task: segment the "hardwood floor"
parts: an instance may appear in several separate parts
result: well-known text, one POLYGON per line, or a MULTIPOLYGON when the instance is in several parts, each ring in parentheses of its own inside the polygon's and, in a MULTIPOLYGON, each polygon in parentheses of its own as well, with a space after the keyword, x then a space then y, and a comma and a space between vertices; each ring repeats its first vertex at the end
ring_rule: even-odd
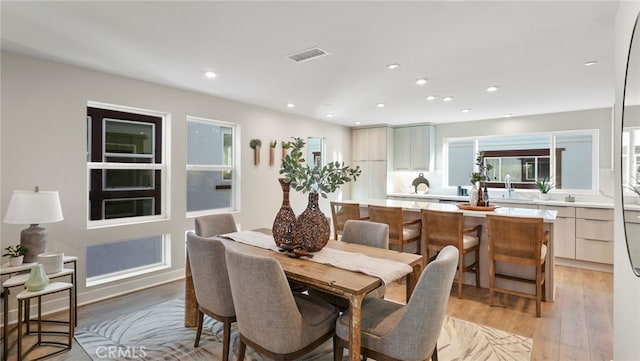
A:
MULTIPOLYGON (((612 324, 613 310, 613 274, 580 269, 556 265, 556 302, 542 304, 542 318, 535 318, 535 301, 510 295, 497 294, 495 307, 488 307, 488 290, 465 285, 462 299, 458 299, 455 291, 451 293, 447 311, 448 315, 524 336, 533 338, 533 347, 532 360, 611 360, 613 356, 613 329, 612 324)), ((172 299, 184 296, 184 282, 174 282, 120 297, 80 307, 78 311, 79 326, 87 325, 109 319, 117 315, 130 312, 172 299)), ((404 285, 394 285, 388 286, 387 297, 395 301, 404 302, 404 285)), ((53 360, 84 360, 79 345, 75 344, 72 352, 50 359, 53 360)), ((15 360, 15 350, 13 350, 9 360, 15 360)))

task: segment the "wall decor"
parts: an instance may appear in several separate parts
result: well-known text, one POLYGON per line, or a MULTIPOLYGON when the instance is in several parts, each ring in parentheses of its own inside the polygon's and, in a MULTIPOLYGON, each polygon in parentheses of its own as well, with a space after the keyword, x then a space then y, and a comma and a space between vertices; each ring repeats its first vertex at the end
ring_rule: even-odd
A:
POLYGON ((260 153, 261 145, 262 143, 260 139, 252 139, 249 144, 250 146, 254 151, 254 166, 258 166, 260 162, 260 153))

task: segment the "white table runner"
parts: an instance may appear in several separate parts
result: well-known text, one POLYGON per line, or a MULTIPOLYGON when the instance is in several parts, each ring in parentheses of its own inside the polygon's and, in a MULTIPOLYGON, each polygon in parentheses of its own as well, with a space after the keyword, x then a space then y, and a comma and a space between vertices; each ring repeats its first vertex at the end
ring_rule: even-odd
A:
MULTIPOLYGON (((324 247, 321 251, 315 252, 313 258, 305 257, 300 257, 307 260, 323 264, 331 265, 339 268, 363 273, 380 278, 384 284, 388 284, 405 276, 413 271, 412 267, 404 263, 386 259, 373 257, 362 254, 332 248, 328 247, 324 247)), ((221 235, 219 236, 232 239, 238 242, 254 246, 279 252, 279 250, 274 241, 272 236, 264 233, 253 231, 241 231, 221 235)))

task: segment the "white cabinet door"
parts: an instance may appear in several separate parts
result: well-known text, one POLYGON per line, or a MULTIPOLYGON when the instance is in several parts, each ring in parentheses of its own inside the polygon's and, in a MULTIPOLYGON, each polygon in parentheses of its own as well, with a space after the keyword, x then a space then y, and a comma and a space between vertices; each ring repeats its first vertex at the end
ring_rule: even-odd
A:
POLYGON ((393 132, 394 132, 393 156, 394 162, 393 166, 395 170, 409 170, 411 162, 412 157, 411 152, 411 140, 412 136, 411 131, 412 127, 403 127, 399 128, 395 128, 393 132))
POLYGON ((387 161, 371 161, 369 165, 369 198, 378 199, 386 199, 387 191, 387 161))
POLYGON ((369 154, 369 129, 352 129, 352 139, 353 161, 359 161, 368 160, 369 154))
POLYGON ((369 154, 368 160, 378 160, 387 161, 387 127, 380 127, 378 128, 369 128, 368 144, 369 154))
POLYGON ((353 166, 358 166, 361 168, 362 172, 361 176, 353 183, 352 188, 352 198, 358 200, 363 199, 367 199, 369 194, 369 180, 368 182, 370 172, 369 161, 355 161, 353 166))
POLYGON ((576 255, 575 220, 575 218, 558 217, 554 225, 554 234, 553 239, 555 256, 560 257, 574 259, 576 255))
POLYGON ((430 146, 432 145, 430 141, 430 126, 417 126, 410 128, 410 168, 413 170, 420 170, 427 171, 429 170, 430 156, 430 146))

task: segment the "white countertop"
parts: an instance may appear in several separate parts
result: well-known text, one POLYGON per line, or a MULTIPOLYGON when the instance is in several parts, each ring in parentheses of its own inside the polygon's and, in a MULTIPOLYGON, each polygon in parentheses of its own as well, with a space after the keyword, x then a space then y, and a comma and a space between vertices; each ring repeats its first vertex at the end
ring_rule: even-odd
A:
POLYGON ((498 207, 493 212, 483 211, 461 210, 454 204, 444 203, 424 202, 412 200, 376 199, 365 199, 363 200, 347 200, 341 202, 356 203, 363 205, 372 205, 394 207, 401 207, 406 210, 418 211, 421 209, 461 212, 466 216, 475 217, 485 217, 488 213, 511 216, 518 217, 536 217, 543 218, 545 222, 552 223, 556 220, 557 211, 553 210, 526 209, 522 208, 498 207))
MULTIPOLYGON (((598 202, 582 201, 568 202, 561 200, 542 200, 533 198, 511 198, 495 197, 490 199, 492 202, 499 203, 530 204, 556 206, 575 207, 600 208, 613 209, 614 207, 613 202, 598 202)), ((443 200, 464 202, 468 200, 468 196, 461 196, 426 193, 389 193, 388 196, 393 197, 403 198, 443 200)))

